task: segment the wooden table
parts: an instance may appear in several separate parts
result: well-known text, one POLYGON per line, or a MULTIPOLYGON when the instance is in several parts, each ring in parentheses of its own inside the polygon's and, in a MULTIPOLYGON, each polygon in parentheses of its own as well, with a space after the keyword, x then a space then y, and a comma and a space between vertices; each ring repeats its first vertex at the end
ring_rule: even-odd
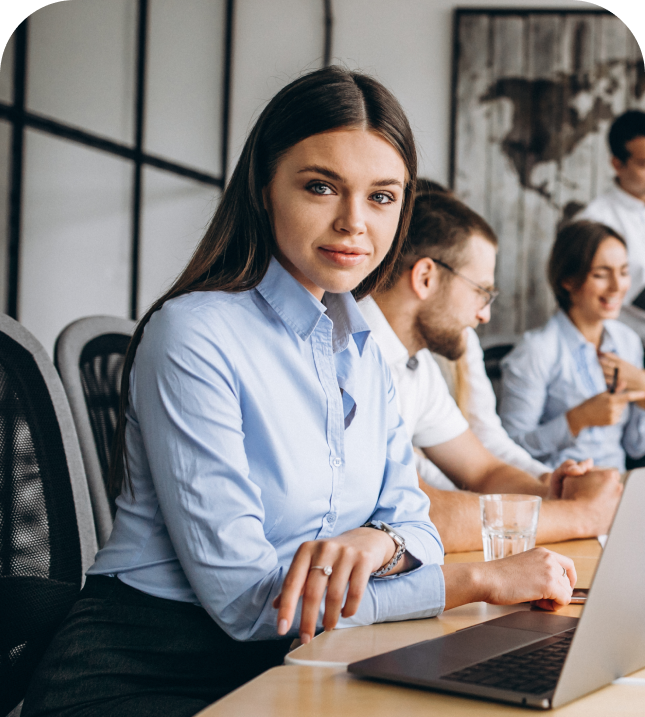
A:
MULTIPOLYGON (((471 717, 476 716, 528 717, 532 712, 525 709, 400 686, 384 684, 359 679, 345 672, 348 663, 410 644, 443 635, 482 621, 518 610, 528 609, 528 605, 502 607, 476 603, 447 611, 437 618, 373 625, 324 633, 289 654, 283 666, 268 671, 200 713, 200 717, 364 717, 429 717, 471 717)), ((611 685, 552 712, 560 717, 645 716, 645 685, 611 685)), ((597 540, 583 540, 545 546, 573 558, 578 575, 578 587, 589 587, 601 550, 597 540)), ((481 552, 448 555, 445 562, 463 562, 484 560, 481 552)), ((558 614, 580 616, 582 606, 569 606, 558 614)), ((645 678, 645 669, 633 676, 645 678)))

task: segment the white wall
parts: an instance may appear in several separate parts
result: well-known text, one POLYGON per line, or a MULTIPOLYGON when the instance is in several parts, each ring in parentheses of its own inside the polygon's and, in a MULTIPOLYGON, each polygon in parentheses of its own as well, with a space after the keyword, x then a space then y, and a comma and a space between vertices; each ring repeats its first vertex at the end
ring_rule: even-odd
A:
MULTIPOLYGON (((452 0, 334 0, 333 60, 354 69, 360 69, 374 75, 393 91, 406 110, 417 139, 420 158, 420 174, 444 183, 448 182, 449 172, 453 12, 459 6, 578 9, 598 9, 597 5, 577 0, 470 0, 465 3, 452 0)), ((230 170, 235 164, 251 121, 273 94, 303 71, 320 65, 323 49, 322 0, 236 0, 235 45, 230 170)))
MULTIPOLYGON (((49 349, 66 322, 87 313, 127 313, 128 299, 130 209, 128 201, 131 176, 124 162, 29 132, 27 144, 20 287, 20 318, 49 349), (94 224, 88 223, 88 209, 93 210, 94 224)), ((458 0, 333 0, 333 61, 371 73, 392 90, 407 112, 418 141, 421 174, 445 183, 449 180, 453 17, 458 0)), ((47 6, 31 17, 28 108, 129 144, 133 141, 133 113, 136 12, 136 0, 70 0, 47 6)), ((224 0, 151 0, 146 149, 213 172, 219 171, 220 114, 224 0), (192 8, 186 20, 184 6, 192 8)), ((283 86, 305 71, 322 66, 324 27, 323 0, 236 0, 228 177, 237 159, 249 128, 268 100, 283 86)), ((217 203, 217 191, 147 169, 144 175, 144 208, 141 243, 140 312, 168 285, 192 251, 217 203)), ((9 135, 6 123, 0 123, 0 296, 3 292, 9 135)), ((467 6, 578 9, 598 7, 578 0, 463 0, 467 6)), ((0 101, 10 101, 11 47, 0 71, 0 101)))

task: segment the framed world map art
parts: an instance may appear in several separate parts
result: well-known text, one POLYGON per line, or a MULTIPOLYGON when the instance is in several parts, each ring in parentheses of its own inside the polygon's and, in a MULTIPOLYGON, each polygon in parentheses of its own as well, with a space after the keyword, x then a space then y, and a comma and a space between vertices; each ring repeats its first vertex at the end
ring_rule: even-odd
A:
POLYGON ((612 120, 629 108, 645 109, 645 74, 642 55, 633 35, 619 19, 604 11, 457 10, 455 18, 451 184, 457 196, 489 220, 500 240, 496 277, 501 293, 493 308, 491 323, 480 328, 484 345, 495 339, 506 339, 544 323, 556 307, 546 280, 546 264, 558 225, 611 185, 613 176, 606 136, 612 120))

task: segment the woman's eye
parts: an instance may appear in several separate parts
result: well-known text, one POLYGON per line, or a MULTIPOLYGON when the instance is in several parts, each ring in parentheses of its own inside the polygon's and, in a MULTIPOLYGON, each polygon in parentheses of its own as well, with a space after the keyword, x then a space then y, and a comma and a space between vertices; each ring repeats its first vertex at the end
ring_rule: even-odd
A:
POLYGON ((315 194, 321 195, 325 195, 332 194, 332 190, 328 185, 321 183, 313 183, 308 186, 308 189, 315 194))
POLYGON ((375 201, 380 204, 387 204, 391 203, 395 201, 393 196, 387 193, 380 192, 373 194, 371 198, 375 201))

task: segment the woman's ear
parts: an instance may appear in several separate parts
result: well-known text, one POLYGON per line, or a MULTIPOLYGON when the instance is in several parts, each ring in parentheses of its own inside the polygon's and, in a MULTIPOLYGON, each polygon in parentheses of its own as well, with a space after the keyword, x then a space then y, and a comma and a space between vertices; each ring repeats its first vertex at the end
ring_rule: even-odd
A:
POLYGON ((418 259, 412 267, 410 277, 411 287, 418 299, 424 301, 433 293, 438 278, 438 267, 433 260, 428 257, 418 259))

